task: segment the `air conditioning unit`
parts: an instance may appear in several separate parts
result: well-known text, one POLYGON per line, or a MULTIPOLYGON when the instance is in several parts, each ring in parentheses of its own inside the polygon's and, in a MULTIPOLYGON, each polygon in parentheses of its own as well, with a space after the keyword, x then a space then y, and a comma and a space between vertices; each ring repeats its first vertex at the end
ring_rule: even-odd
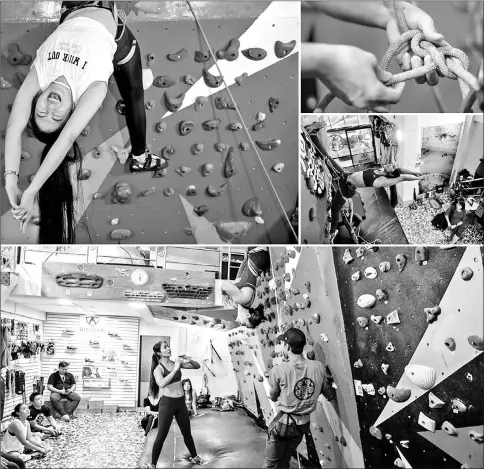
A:
POLYGON ((215 305, 215 274, 207 272, 159 269, 151 267, 108 265, 77 264, 48 262, 42 265, 42 296, 56 298, 126 301, 160 304, 167 306, 189 307, 207 307, 215 305))

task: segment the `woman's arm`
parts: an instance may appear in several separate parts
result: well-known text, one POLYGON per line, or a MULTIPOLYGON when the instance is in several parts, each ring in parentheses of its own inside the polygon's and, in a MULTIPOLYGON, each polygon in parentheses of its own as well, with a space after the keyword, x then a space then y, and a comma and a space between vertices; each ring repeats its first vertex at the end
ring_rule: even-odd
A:
POLYGON ((192 406, 194 413, 194 415, 197 415, 197 402, 196 404, 197 395, 195 391, 196 390, 192 390, 192 406))
POLYGON ((152 411, 150 406, 145 406, 145 411, 146 415, 158 415, 158 412, 152 411))
POLYGON ((27 421, 27 433, 26 438, 23 434, 22 424, 18 421, 14 421, 9 427, 7 431, 12 430, 15 435, 20 442, 23 446, 37 451, 44 451, 43 447, 38 446, 34 443, 31 443, 32 436, 30 426, 27 421))
POLYGON ((201 367, 199 363, 191 359, 188 360, 181 363, 181 368, 186 369, 198 369, 201 367))
POLYGON ((162 373, 159 367, 154 370, 154 378, 160 389, 162 389, 169 384, 170 384, 175 374, 181 366, 176 367, 176 361, 180 359, 177 358, 175 362, 175 366, 171 372, 165 377, 163 377, 162 373))
POLYGON ((221 283, 221 290, 231 296, 236 303, 241 304, 246 304, 251 299, 252 293, 250 288, 239 288, 229 281, 226 280, 221 283))
POLYGON ((402 168, 399 168, 401 174, 407 174, 417 176, 422 176, 422 173, 402 168))

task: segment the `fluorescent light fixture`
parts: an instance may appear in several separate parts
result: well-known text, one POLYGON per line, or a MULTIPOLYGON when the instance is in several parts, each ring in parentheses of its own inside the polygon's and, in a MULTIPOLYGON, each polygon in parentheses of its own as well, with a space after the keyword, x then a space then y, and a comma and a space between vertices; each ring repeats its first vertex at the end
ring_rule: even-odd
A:
POLYGON ((73 301, 72 301, 68 299, 58 299, 57 302, 59 305, 68 306, 73 305, 73 301))
POLYGON ((129 306, 134 309, 144 309, 146 305, 144 304, 146 303, 132 302, 128 302, 129 306))

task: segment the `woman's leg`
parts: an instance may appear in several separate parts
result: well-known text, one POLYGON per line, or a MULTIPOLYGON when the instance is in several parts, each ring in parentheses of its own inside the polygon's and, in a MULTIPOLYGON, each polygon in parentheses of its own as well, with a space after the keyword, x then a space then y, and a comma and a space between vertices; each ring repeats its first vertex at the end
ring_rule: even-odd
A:
POLYGON ((175 409, 172 403, 171 404, 172 398, 167 398, 163 399, 163 396, 160 400, 158 419, 158 430, 157 435, 155 441, 153 445, 152 456, 152 463, 155 467, 158 461, 164 442, 167 436, 172 422, 175 409))
POLYGON ((184 439, 185 444, 189 451, 192 458, 196 458, 197 454, 194 441, 191 432, 190 419, 188 411, 183 397, 177 405, 177 410, 175 414, 175 418, 184 439))
MULTIPOLYGON (((337 185, 336 184, 337 189, 336 193, 332 201, 331 210, 331 217, 332 215, 331 224, 331 234, 333 234, 337 231, 339 223, 341 219, 340 212, 346 203, 346 199, 345 199, 337 185)), ((343 184, 345 182, 340 178, 340 184, 343 184)))

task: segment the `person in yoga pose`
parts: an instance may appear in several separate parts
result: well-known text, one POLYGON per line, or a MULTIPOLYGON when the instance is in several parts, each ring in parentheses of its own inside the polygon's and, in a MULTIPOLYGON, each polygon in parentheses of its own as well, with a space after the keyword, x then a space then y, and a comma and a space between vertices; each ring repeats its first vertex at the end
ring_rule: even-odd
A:
POLYGON ((181 383, 182 374, 181 369, 200 369, 199 363, 187 357, 182 358, 178 357, 171 361, 171 348, 165 341, 159 341, 153 347, 153 352, 149 388, 152 395, 160 394, 158 418, 158 432, 152 449, 152 464, 147 467, 156 467, 165 440, 168 434, 173 418, 175 418, 183 436, 185 444, 190 453, 190 463, 202 465, 205 461, 197 453, 191 431, 189 414, 185 401, 185 392, 181 383))
POLYGON ((152 395, 151 390, 149 390, 148 395, 143 401, 143 405, 145 409, 145 416, 142 418, 140 423, 145 432, 145 436, 154 428, 158 428, 158 421, 159 403, 160 397, 159 395, 155 396, 152 395))
POLYGON ((75 242, 75 223, 74 203, 76 195, 71 182, 70 165, 77 164, 81 170, 82 156, 76 140, 101 106, 107 93, 109 77, 113 74, 125 106, 126 121, 131 141, 130 168, 132 172, 161 170, 168 165, 167 161, 149 153, 146 148, 146 121, 141 56, 139 45, 133 34, 119 16, 114 1, 67 1, 62 4, 64 10, 57 28, 40 47, 28 74, 15 98, 7 126, 5 150, 5 168, 6 190, 14 216, 24 230, 32 216, 36 198, 38 202, 40 222, 38 243, 66 243, 71 244, 75 242), (18 186, 22 133, 27 126, 35 137, 45 145, 41 157, 41 165, 27 189, 22 193, 18 186))
POLYGON ((182 381, 182 387, 184 391, 185 401, 186 406, 190 416, 195 416, 199 415, 197 411, 197 402, 196 404, 197 395, 195 391, 192 386, 191 380, 187 378, 182 381))

